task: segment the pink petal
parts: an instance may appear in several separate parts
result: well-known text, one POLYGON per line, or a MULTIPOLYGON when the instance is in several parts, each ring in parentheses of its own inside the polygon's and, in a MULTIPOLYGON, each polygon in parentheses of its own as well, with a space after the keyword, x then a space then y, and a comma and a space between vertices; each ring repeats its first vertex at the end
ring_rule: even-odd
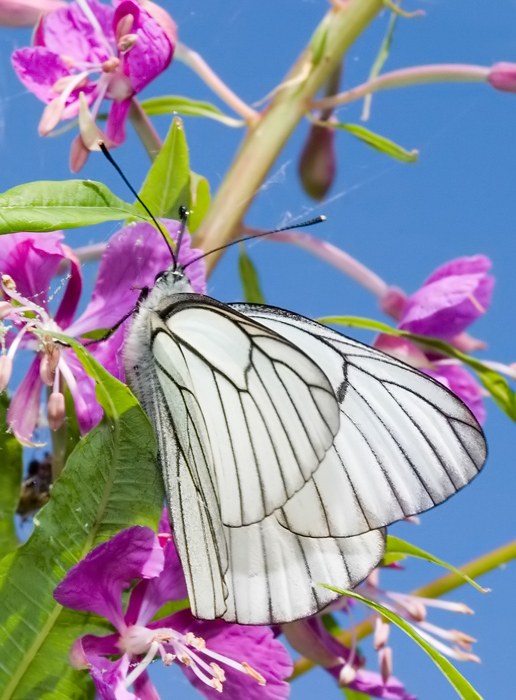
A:
POLYGON ((132 0, 123 0, 116 9, 113 21, 114 28, 127 15, 132 15, 134 22, 130 32, 137 34, 137 40, 135 44, 128 52, 123 55, 124 65, 124 73, 130 77, 132 86, 135 93, 140 91, 159 74, 168 67, 172 59, 174 48, 161 25, 148 13, 132 0))
POLYGON ((39 234, 33 233, 22 232, 3 236, 0 257, 0 273, 9 275, 14 279, 18 291, 24 296, 31 299, 43 307, 47 307, 49 286, 62 260, 66 258, 66 254, 61 242, 63 236, 62 232, 43 233, 39 234))
MULTIPOLYGON (((271 628, 260 626, 246 626, 226 623, 222 621, 203 621, 193 618, 188 611, 183 611, 158 622, 160 626, 169 626, 179 631, 190 632, 206 640, 207 647, 238 662, 246 662, 266 679, 266 686, 260 685, 248 675, 225 666, 226 678, 224 685, 223 696, 225 700, 278 700, 289 697, 290 685, 284 680, 291 675, 293 667, 292 661, 284 646, 275 638, 271 628)), ((204 697, 214 700, 220 698, 220 693, 204 684, 183 664, 180 669, 186 674, 190 681, 204 697)), ((147 626, 153 627, 155 622, 147 626)))
POLYGON ((431 370, 426 368, 423 371, 427 374, 443 384, 461 399, 465 403, 475 416, 481 425, 485 423, 486 415, 486 410, 483 398, 482 389, 465 368, 459 365, 446 364, 442 362, 436 362, 431 370))
POLYGON ((159 575, 163 568, 164 556, 158 539, 154 532, 147 527, 134 526, 124 530, 94 549, 81 561, 69 570, 64 579, 54 591, 54 598, 62 605, 73 609, 95 613, 107 619, 119 630, 123 630, 125 626, 122 608, 122 594, 135 578, 151 578, 159 575))
POLYGON ((49 103, 59 96, 53 88, 58 79, 68 76, 69 70, 59 56, 43 47, 17 49, 13 53, 11 59, 13 67, 23 85, 45 103, 49 103))
POLYGON ((7 421, 14 434, 20 442, 28 445, 32 444, 31 439, 39 417, 40 407, 40 400, 41 390, 43 385, 40 376, 40 359, 38 355, 34 360, 23 380, 14 393, 11 400, 7 415, 7 421))
POLYGON ((474 321, 484 313, 490 305, 494 283, 493 278, 480 274, 454 275, 441 278, 427 284, 410 296, 399 324, 400 328, 416 333, 444 338, 450 338, 462 332, 474 321))
POLYGON ((110 108, 107 121, 106 130, 106 137, 112 142, 113 146, 117 146, 124 142, 126 137, 125 124, 131 104, 131 99, 127 99, 122 101, 113 101, 110 108))
MULTIPOLYGON (((160 233, 148 223, 134 223, 123 228, 111 238, 101 260, 97 280, 91 301, 82 315, 67 331, 76 337, 99 328, 110 328, 118 322, 135 307, 142 289, 152 287, 157 274, 167 269, 171 263, 170 252, 160 233)), ((195 291, 202 293, 205 288, 205 268, 203 259, 188 267, 188 274, 195 291)), ((180 262, 184 265, 197 257, 202 252, 191 248, 189 236, 184 236, 180 254, 180 262)), ((177 235, 180 224, 176 221, 164 219, 162 222, 173 237, 177 235)))
POLYGON ((187 598, 186 584, 182 568, 173 538, 171 536, 163 548, 164 554, 164 568, 158 577, 140 582, 132 591, 125 619, 128 625, 136 624, 145 626, 153 617, 158 610, 168 601, 180 601, 187 598))
POLYGON ((99 657, 90 661, 90 673, 94 681, 98 696, 102 700, 140 700, 139 696, 127 690, 125 686, 125 681, 130 669, 130 658, 124 654, 121 658, 115 661, 111 661, 103 657, 99 657))
POLYGON ((112 22, 114 11, 112 6, 93 0, 88 0, 88 4, 102 31, 98 33, 80 7, 76 2, 71 2, 64 8, 50 14, 45 17, 38 33, 42 38, 45 46, 59 56, 67 56, 80 62, 95 63, 101 63, 114 53, 114 35, 112 29, 112 22))
MULTIPOLYGON (((62 362, 66 363, 75 380, 74 384, 68 383, 74 404, 75 411, 81 434, 84 435, 99 423, 103 415, 103 410, 96 398, 95 386, 95 382, 85 371, 82 365, 74 353, 72 349, 64 349, 62 357, 62 362)), ((68 377, 64 375, 65 381, 68 381, 68 377)))
POLYGON ((423 286, 427 285, 433 282, 446 277, 458 275, 483 274, 487 273, 492 268, 492 262, 487 256, 481 255, 474 255, 476 256, 462 257, 449 261, 438 267, 425 281, 423 286))
POLYGON ((70 324, 77 309, 81 294, 82 288, 82 279, 80 262, 72 250, 72 249, 63 244, 62 248, 65 256, 70 262, 70 270, 65 291, 59 305, 54 317, 55 322, 62 328, 66 329, 70 324))

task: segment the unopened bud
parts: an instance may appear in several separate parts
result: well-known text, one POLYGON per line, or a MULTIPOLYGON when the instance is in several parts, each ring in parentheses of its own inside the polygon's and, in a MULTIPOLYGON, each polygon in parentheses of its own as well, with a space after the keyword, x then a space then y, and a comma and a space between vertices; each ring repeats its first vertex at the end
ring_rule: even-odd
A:
POLYGON ((65 417, 65 400, 64 395, 60 392, 52 392, 49 397, 47 409, 48 421, 49 427, 53 430, 59 429, 63 424, 65 417))
POLYGON ((379 652, 379 657, 380 671, 384 684, 387 683, 392 674, 392 649, 389 647, 383 647, 379 652))
POLYGON ((374 641, 374 648, 378 650, 385 646, 390 632, 390 625, 385 622, 381 617, 377 617, 375 622, 374 641))
POLYGON ((8 385, 12 372, 12 359, 6 355, 0 355, 0 391, 4 391, 8 385))
POLYGON ((513 93, 516 92, 516 63, 501 62, 492 66, 488 75, 487 80, 492 87, 499 90, 513 93))
POLYGON ((326 196, 334 180, 336 172, 336 160, 334 144, 335 135, 334 129, 312 124, 299 160, 299 174, 302 185, 306 193, 315 200, 321 200, 326 196))

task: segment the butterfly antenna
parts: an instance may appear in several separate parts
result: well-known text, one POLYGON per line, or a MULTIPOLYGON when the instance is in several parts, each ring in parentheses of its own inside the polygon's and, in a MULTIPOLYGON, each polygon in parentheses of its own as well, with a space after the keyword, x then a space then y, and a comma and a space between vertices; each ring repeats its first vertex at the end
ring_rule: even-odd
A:
MULTIPOLYGON (((171 254, 174 267, 177 266, 176 255, 170 243, 168 235, 141 198, 111 154, 103 141, 99 141, 99 146, 101 151, 110 164, 112 165, 130 191, 149 216, 156 227, 162 235, 171 254)), ((184 230, 184 226, 182 224, 182 230, 184 230)), ((179 240, 177 245, 179 246, 179 240)))
MULTIPOLYGON (((179 217, 181 224, 177 237, 176 244, 176 256, 178 262, 179 260, 179 253, 183 237, 186 230, 187 225, 190 212, 185 206, 181 205, 179 208, 179 217)), ((174 261, 174 270, 177 266, 176 261, 174 261)))
POLYGON ((326 216, 321 215, 314 218, 304 221, 263 232, 251 234, 237 239, 226 244, 212 249, 211 250, 200 255, 196 258, 190 261, 184 268, 213 253, 223 250, 239 243, 260 238, 285 231, 308 227, 326 221, 326 216))

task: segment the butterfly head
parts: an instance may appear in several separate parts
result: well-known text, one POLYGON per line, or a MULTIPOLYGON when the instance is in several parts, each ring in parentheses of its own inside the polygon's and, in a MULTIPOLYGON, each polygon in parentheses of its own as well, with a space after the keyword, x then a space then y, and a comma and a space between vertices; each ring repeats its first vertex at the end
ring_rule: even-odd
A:
POLYGON ((175 265, 170 268, 157 274, 155 280, 155 288, 159 289, 164 293, 168 294, 187 293, 192 291, 192 287, 183 267, 180 265, 175 265))

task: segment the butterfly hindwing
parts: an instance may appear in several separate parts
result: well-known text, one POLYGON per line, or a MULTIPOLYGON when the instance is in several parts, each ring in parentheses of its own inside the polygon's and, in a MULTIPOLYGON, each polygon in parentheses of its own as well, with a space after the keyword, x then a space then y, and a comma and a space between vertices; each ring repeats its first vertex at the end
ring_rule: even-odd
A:
POLYGON ((472 480, 482 467, 486 457, 486 445, 480 426, 467 407, 453 394, 439 383, 398 360, 303 317, 274 308, 248 305, 235 305, 239 310, 280 333, 307 352, 321 367, 330 379, 340 400, 341 419, 339 433, 317 472, 301 491, 287 502, 277 517, 288 530, 313 537, 338 537, 356 535, 428 509, 445 500, 472 480))

